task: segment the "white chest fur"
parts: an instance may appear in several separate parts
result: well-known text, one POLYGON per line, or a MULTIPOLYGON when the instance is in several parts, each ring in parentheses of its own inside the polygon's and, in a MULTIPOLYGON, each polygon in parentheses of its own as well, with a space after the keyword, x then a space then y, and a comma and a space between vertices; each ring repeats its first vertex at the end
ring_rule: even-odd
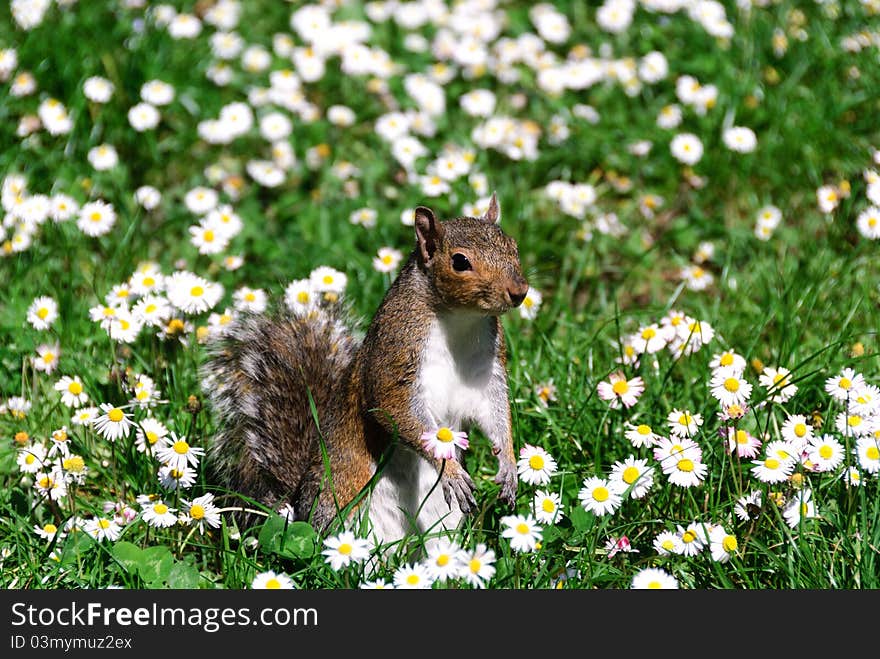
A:
POLYGON ((425 345, 417 383, 419 401, 437 426, 460 428, 487 418, 490 412, 490 387, 497 364, 496 355, 497 346, 492 318, 457 315, 442 317, 432 325, 425 345))
POLYGON ((386 465, 370 496, 369 509, 370 533, 380 544, 393 543, 414 534, 425 534, 428 546, 445 531, 457 529, 463 516, 456 503, 450 507, 445 501, 437 470, 428 461, 405 446, 399 445, 386 465))
MULTIPOLYGON (((498 347, 492 318, 478 316, 462 317, 457 313, 455 317, 440 318, 430 329, 423 352, 416 385, 417 399, 412 403, 419 408, 419 417, 426 413, 435 427, 444 426, 459 429, 475 424, 486 428, 493 417, 493 400, 506 394, 503 385, 503 371, 496 357, 498 347)), ((386 466, 372 493, 369 508, 370 524, 375 537, 384 542, 393 542, 413 533, 436 533, 457 528, 463 517, 455 501, 451 507, 446 504, 436 469, 425 459, 406 447, 399 446, 386 466)))

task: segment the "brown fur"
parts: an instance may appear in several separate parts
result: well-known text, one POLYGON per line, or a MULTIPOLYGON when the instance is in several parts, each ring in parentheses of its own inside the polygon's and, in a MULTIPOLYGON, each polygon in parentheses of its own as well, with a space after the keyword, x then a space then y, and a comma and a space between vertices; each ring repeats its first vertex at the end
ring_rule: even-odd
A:
MULTIPOLYGON (((495 359, 505 366, 506 352, 499 316, 522 300, 529 288, 520 270, 516 243, 491 221, 499 212, 494 201, 486 216, 438 222, 429 209, 417 209, 417 245, 381 303, 359 347, 332 312, 307 320, 284 314, 274 317, 248 316, 234 323, 232 329, 211 347, 203 378, 220 426, 209 454, 213 470, 224 485, 274 507, 289 501, 300 519, 311 519, 315 527, 324 531, 343 508, 369 484, 382 457, 397 437, 440 468, 440 463, 425 453, 419 438, 427 428, 415 386, 430 325, 438 314, 476 312, 491 322, 495 359), (473 269, 457 273, 451 263, 455 252, 467 256, 473 269), (329 459, 332 482, 326 482, 322 440, 329 459), (316 405, 320 434, 308 405, 309 391, 316 405)), ((505 380, 497 404, 507 427, 496 445, 503 499, 512 506, 516 490, 516 469, 505 380)), ((473 483, 457 460, 447 461, 442 480, 448 503, 454 497, 464 512, 473 507, 473 483)))

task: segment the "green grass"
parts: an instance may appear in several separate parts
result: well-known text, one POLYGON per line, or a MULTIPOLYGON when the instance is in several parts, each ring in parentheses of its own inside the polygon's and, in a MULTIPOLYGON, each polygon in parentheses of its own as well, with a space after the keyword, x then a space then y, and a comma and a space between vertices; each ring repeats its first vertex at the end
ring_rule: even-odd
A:
MULTIPOLYGON (((503 229, 518 240, 524 271, 544 299, 533 321, 512 312, 505 317, 515 446, 541 445, 560 465, 547 489, 561 493, 565 517, 544 526, 540 550, 519 555, 500 534, 506 509, 496 502, 495 463, 487 442, 477 434, 464 461, 477 484, 478 509, 457 538, 463 548, 485 543, 499 556, 491 588, 625 588, 643 567, 662 567, 687 588, 877 588, 880 521, 877 475, 863 471, 864 487, 847 487, 840 474, 797 471, 800 480, 764 486, 749 473, 750 462, 729 457, 719 437, 718 403, 709 393, 710 357, 730 347, 747 359, 753 406, 739 426, 773 440, 788 414, 802 414, 845 444, 850 465, 854 443, 833 428, 841 407, 824 392, 824 381, 848 366, 880 384, 878 242, 859 235, 854 218, 869 205, 863 172, 873 166, 871 147, 880 147, 877 51, 846 52, 840 40, 862 30, 880 31, 880 18, 853 1, 823 6, 784 0, 746 15, 724 2, 736 34, 722 43, 681 12, 662 20, 640 8, 630 29, 619 35, 604 34, 594 20, 597 3, 556 3, 574 27, 564 46, 547 46, 563 59, 572 46, 610 44, 615 59, 661 50, 669 61, 669 77, 631 97, 612 81, 551 97, 537 86, 535 72, 520 63, 521 81, 506 85, 489 73, 472 80, 458 74, 445 85, 447 112, 436 117, 437 135, 421 138, 431 154, 416 162, 419 173, 447 143, 474 149, 473 172, 483 173, 501 201, 503 229), (618 367, 622 339, 673 309, 712 325, 716 339, 694 354, 678 358, 665 349, 625 372, 643 377, 647 391, 633 408, 612 409, 596 395, 596 386, 618 367), (565 115, 571 136, 557 146, 542 136, 536 161, 517 161, 474 144, 471 130, 483 120, 463 114, 457 98, 472 88, 492 89, 499 101, 495 112, 546 127, 555 114, 565 115), (646 423, 663 435, 672 409, 698 411, 705 420, 697 439, 709 470, 704 484, 690 489, 670 485, 646 448, 634 449, 624 437, 625 422, 646 423), (649 496, 625 502, 613 515, 598 517, 580 507, 577 494, 586 476, 607 476, 612 465, 632 454, 656 466, 649 496), (691 523, 722 524, 739 542, 730 563, 713 562, 707 548, 697 556, 659 556, 651 544, 658 533, 691 523), (564 214, 543 188, 553 180, 592 183, 598 194, 594 215, 615 212, 627 231, 618 239, 595 230, 583 240, 583 220, 564 214), (676 101, 675 78, 686 73, 718 88, 718 102, 702 117, 686 106, 681 127, 666 131, 655 124, 660 108, 676 101), (791 369, 798 393, 784 404, 756 405, 766 397, 756 370, 760 364, 791 369), (715 280, 705 291, 688 291, 678 274, 703 240, 716 247, 705 267, 715 280), (696 187, 667 146, 677 132, 693 132, 706 149, 693 171, 705 184, 696 187), (790 529, 772 496, 790 500, 798 486, 811 488, 817 515, 790 529), (729 125, 749 126, 759 138, 755 152, 740 155, 723 146, 722 131, 729 125), (780 208, 784 220, 767 242, 753 235, 756 213, 768 203, 780 208), (829 216, 817 209, 816 189, 846 181, 852 191, 829 216), (737 498, 757 488, 765 503, 753 519, 741 523, 732 512, 737 498), (605 541, 624 534, 638 552, 606 556, 605 541), (653 219, 639 213, 639 199, 648 192, 664 199, 653 219), (571 114, 574 104, 591 104, 601 116, 596 126, 571 114), (534 387, 552 379, 557 399, 543 407, 534 387), (654 143, 649 155, 637 158, 625 148, 639 139, 654 143), (773 54, 774 29, 788 33, 788 52, 773 54), (794 38, 799 24, 809 38, 794 38)), ((28 250, 0 257, 0 403, 21 395, 33 404, 26 418, 0 414, 0 585, 7 588, 144 587, 244 588, 265 569, 285 572, 301 588, 355 587, 366 579, 391 576, 406 554, 404 546, 380 568, 353 566, 335 573, 324 561, 316 534, 306 524, 285 525, 278 517, 240 530, 227 513, 222 527, 204 536, 182 525, 156 530, 138 518, 126 526, 118 543, 96 542, 83 533, 46 543, 32 527, 100 513, 104 501, 123 502, 137 510, 136 495, 159 494, 175 509, 179 499, 213 491, 222 507, 249 505, 208 482, 201 468, 194 488, 182 494, 164 492, 155 479, 156 463, 133 449, 134 436, 113 444, 71 422, 52 385, 63 375, 79 375, 93 404, 128 402, 122 383, 135 372, 152 376, 163 396, 154 416, 196 446, 205 446, 214 430, 197 378, 203 350, 192 332, 187 346, 145 330, 133 344, 116 344, 87 313, 144 260, 156 261, 166 275, 181 267, 224 285, 221 313, 241 285, 264 289, 278 303, 287 283, 327 264, 349 276, 345 296, 364 329, 392 279, 371 268, 378 247, 413 248, 413 232, 398 219, 405 208, 429 204, 442 218, 455 216, 478 197, 463 176, 447 195, 432 198, 398 178, 399 166, 372 126, 388 109, 364 76, 346 76, 332 57, 323 78, 302 88, 320 116, 310 123, 294 115, 290 143, 299 161, 279 188, 261 188, 244 172, 247 160, 272 156, 257 127, 224 147, 199 139, 196 125, 268 81, 268 72, 248 73, 233 59, 231 84, 220 88, 207 79, 212 25, 193 41, 174 40, 148 17, 110 2, 81 2, 66 11, 53 6, 40 26, 26 32, 0 7, 0 48, 16 48, 20 68, 36 76, 37 92, 21 98, 9 94, 11 80, 0 84, 0 174, 22 173, 30 194, 68 193, 81 203, 100 198, 113 203, 119 219, 109 235, 89 239, 71 222, 42 224, 28 250), (210 185, 205 169, 216 164, 246 181, 237 200, 220 191, 244 221, 244 229, 220 256, 199 255, 186 229, 198 221, 182 200, 195 185, 210 185), (44 500, 17 467, 16 432, 40 443, 64 425, 89 471, 87 481, 58 502, 44 500), (135 134, 125 116, 152 77, 171 83, 177 95, 155 130, 135 134), (50 95, 64 103, 75 123, 69 135, 15 135, 19 121, 50 95), (61 315, 49 331, 37 331, 25 321, 28 305, 41 294, 56 299, 61 315), (116 93, 104 107, 86 100, 81 83, 94 74, 112 80, 116 93), (62 350, 59 369, 47 377, 30 364, 38 345, 57 342, 62 350), (109 171, 94 171, 85 154, 102 142, 116 146, 121 163, 109 171), (133 191, 146 183, 162 191, 162 204, 149 213, 134 203, 133 191), (349 129, 331 125, 323 116, 334 103, 351 106, 358 119, 349 129), (349 224, 349 214, 362 206, 378 210, 378 224, 371 230, 349 224), (330 170, 343 160, 362 171, 348 188, 330 170), (308 151, 328 144, 329 156, 317 167, 307 166, 308 151), (220 263, 225 254, 243 255, 244 267, 228 272, 220 263)), ((427 70, 434 57, 403 48, 404 30, 391 21, 374 27, 369 45, 385 49, 403 71, 388 80, 388 92, 404 110, 417 105, 404 89, 403 74, 427 70)), ((290 31, 288 3, 243 4, 238 33, 249 43, 272 49, 272 34, 290 31)), ((533 31, 526 2, 503 3, 506 37, 533 31)), ((515 513, 529 513, 535 487, 521 482, 515 513)), ((334 17, 364 19, 356 3, 334 17)), ((274 55, 270 71, 290 67, 290 60, 274 55)), ((207 325, 207 313, 190 318, 194 328, 207 325)), ((430 23, 417 31, 432 39, 438 29, 430 23)))

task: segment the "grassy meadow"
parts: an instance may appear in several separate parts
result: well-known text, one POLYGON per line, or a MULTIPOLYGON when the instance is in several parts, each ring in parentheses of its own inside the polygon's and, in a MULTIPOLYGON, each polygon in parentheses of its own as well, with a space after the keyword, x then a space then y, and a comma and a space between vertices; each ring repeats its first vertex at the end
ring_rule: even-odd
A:
POLYGON ((0 7, 0 582, 3 588, 528 588, 847 589, 880 587, 880 150, 880 4, 875 0, 684 0, 315 2, 11 0, 0 7), (386 551, 361 533, 320 538, 305 521, 292 521, 209 482, 202 453, 215 429, 198 374, 206 343, 237 314, 339 294, 365 327, 414 243, 412 209, 423 204, 444 218, 482 213, 496 191, 504 230, 516 239, 531 289, 525 304, 505 315, 510 393, 520 478, 516 509, 501 506, 489 442, 475 430, 463 462, 475 481, 478 512, 427 556, 412 556, 425 537, 386 551), (233 513, 241 507, 260 510, 255 526, 239 527, 233 513))

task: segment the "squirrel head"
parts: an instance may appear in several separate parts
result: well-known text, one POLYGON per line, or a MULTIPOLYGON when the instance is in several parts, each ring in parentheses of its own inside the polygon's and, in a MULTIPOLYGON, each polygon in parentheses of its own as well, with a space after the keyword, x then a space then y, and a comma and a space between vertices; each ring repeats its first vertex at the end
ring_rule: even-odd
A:
POLYGON ((496 223, 500 213, 497 198, 493 193, 487 212, 479 218, 463 217, 446 221, 438 221, 431 209, 421 206, 415 209, 416 255, 419 267, 427 276, 442 305, 450 309, 468 309, 491 315, 499 315, 521 304, 528 293, 529 285, 522 273, 517 245, 514 239, 504 233, 496 223))

